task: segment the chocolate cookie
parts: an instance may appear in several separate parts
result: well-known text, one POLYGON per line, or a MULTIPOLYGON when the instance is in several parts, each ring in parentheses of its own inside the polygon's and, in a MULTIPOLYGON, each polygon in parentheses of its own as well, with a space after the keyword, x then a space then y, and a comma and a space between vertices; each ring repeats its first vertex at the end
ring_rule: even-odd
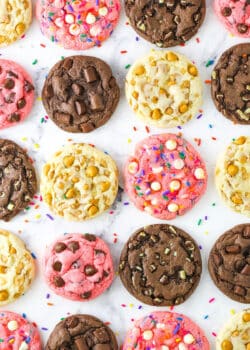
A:
POLYGON ((232 228, 219 237, 215 243, 209 255, 208 266, 211 277, 218 288, 226 295, 233 300, 243 303, 250 303, 250 224, 241 224, 243 225, 238 225, 232 228))
POLYGON ((177 227, 164 224, 156 224, 147 226, 136 231, 129 239, 123 249, 120 259, 119 271, 121 280, 125 287, 134 297, 143 302, 150 305, 161 306, 169 306, 183 303, 193 292, 197 286, 200 279, 202 268, 202 263, 199 249, 192 237, 182 230, 177 227))
POLYGON ((64 59, 57 63, 51 70, 45 82, 42 93, 43 104, 49 116, 59 127, 68 132, 81 133, 87 133, 101 126, 107 122, 115 110, 119 100, 120 95, 120 91, 115 79, 109 66, 103 61, 97 58, 88 56, 72 56, 64 59))
POLYGON ((111 329, 107 326, 99 319, 90 315, 73 315, 66 318, 62 321, 58 323, 50 335, 45 350, 89 350, 87 349, 96 350, 118 350, 117 342, 114 334, 111 329))
POLYGON ((160 47, 168 47, 177 45, 185 42, 195 35, 203 22, 205 16, 206 8, 205 0, 172 0, 166 1, 156 0, 158 1, 150 0, 139 1, 131 0, 125 0, 125 10, 131 25, 140 36, 160 47))
POLYGON ((225 117, 238 124, 250 124, 250 74, 249 76, 250 68, 250 43, 245 43, 243 44, 239 44, 232 47, 225 51, 220 58, 212 73, 211 94, 216 107, 225 117))
POLYGON ((35 171, 25 151, 15 143, 12 141, 4 139, 0 139, 0 220, 8 221, 26 207, 36 192, 37 190, 37 183, 35 171))

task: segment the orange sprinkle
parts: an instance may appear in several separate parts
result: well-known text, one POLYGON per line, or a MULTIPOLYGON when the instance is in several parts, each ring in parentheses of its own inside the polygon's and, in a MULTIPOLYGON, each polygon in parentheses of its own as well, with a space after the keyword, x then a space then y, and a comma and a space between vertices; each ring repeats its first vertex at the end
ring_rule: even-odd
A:
POLYGON ((145 126, 146 132, 149 133, 150 133, 150 130, 148 126, 145 126))
POLYGON ((54 304, 50 302, 48 302, 47 305, 49 306, 53 306, 54 304))
POLYGON ((211 80, 205 80, 205 84, 211 84, 211 80))

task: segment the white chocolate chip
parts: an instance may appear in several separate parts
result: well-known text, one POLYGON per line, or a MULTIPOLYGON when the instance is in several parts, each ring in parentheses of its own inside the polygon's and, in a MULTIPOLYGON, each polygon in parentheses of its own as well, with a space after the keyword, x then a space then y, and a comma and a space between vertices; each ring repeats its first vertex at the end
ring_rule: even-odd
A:
POLYGON ((65 5, 65 1, 63 0, 54 0, 54 2, 53 6, 57 8, 63 8, 65 5))
POLYGON ((161 166, 162 167, 152 168, 152 172, 155 174, 160 173, 163 171, 163 167, 161 166))
POLYGON ((174 168, 178 170, 181 170, 184 166, 185 165, 183 160, 181 159, 176 159, 173 164, 174 168))
POLYGON ((159 182, 155 181, 153 182, 152 182, 150 186, 153 191, 159 191, 161 188, 161 184, 159 182))
POLYGON ((165 147, 169 150, 175 150, 177 146, 177 142, 174 140, 168 140, 165 145, 167 146, 165 147))
POLYGON ((185 344, 181 342, 182 343, 179 343, 178 349, 181 350, 187 350, 187 348, 185 344))
POLYGON ((76 35, 80 34, 80 26, 77 24, 71 24, 69 28, 69 31, 71 35, 78 36, 76 35))
POLYGON ((129 162, 128 169, 129 173, 134 174, 138 171, 138 163, 136 162, 131 162, 130 164, 129 162))
POLYGON ((158 200, 155 198, 151 200, 151 204, 154 206, 158 204, 158 200))
POLYGON ((101 30, 101 27, 97 26, 94 26, 90 28, 90 33, 92 37, 94 37, 100 34, 101 30))
POLYGON ((70 24, 74 23, 75 19, 74 15, 70 14, 67 14, 65 17, 65 22, 69 24, 70 24))
POLYGON ((153 332, 151 330, 147 330, 143 332, 143 339, 146 340, 151 340, 153 336, 153 332))
POLYGON ((55 19, 55 23, 57 27, 62 28, 64 23, 62 19, 62 18, 59 17, 55 19))
POLYGON ((205 177, 205 173, 203 169, 201 168, 196 168, 194 174, 194 175, 196 178, 197 179, 204 179, 205 177))
POLYGON ((192 344, 195 340, 195 339, 191 333, 189 333, 185 335, 183 339, 184 343, 187 344, 192 344))
POLYGON ((28 344, 24 341, 23 341, 20 346, 19 349, 20 350, 28 350, 29 348, 28 344))
POLYGON ((11 321, 9 321, 7 325, 7 327, 10 331, 14 331, 18 329, 18 325, 17 321, 13 320, 11 321))
POLYGON ((92 13, 88 13, 87 17, 86 18, 86 23, 89 24, 94 24, 96 22, 96 18, 92 13))
POLYGON ((162 347, 161 345, 161 350, 169 350, 169 347, 165 345, 163 345, 162 347))
POLYGON ((157 323, 156 328, 159 329, 165 329, 166 327, 164 323, 157 323))
POLYGON ((144 211, 145 211, 150 214, 152 214, 153 211, 152 211, 151 207, 147 206, 145 206, 144 211))
POLYGON ((174 203, 170 203, 168 206, 168 211, 172 213, 174 213, 178 211, 179 207, 178 205, 174 203))
POLYGON ((172 181, 171 181, 170 185, 170 189, 171 191, 175 191, 180 189, 181 185, 179 180, 174 180, 172 181))
POLYGON ((100 16, 106 16, 108 14, 108 10, 107 7, 103 7, 99 8, 99 11, 98 12, 100 16))

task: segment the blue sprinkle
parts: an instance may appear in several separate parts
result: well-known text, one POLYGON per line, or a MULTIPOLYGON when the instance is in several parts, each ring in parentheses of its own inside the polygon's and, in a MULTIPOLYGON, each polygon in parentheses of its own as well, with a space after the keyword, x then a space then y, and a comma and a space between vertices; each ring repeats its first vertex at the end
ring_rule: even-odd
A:
POLYGON ((181 326, 180 323, 178 323, 173 332, 173 335, 176 335, 180 329, 181 326))
POLYGON ((32 252, 31 255, 33 258, 33 259, 37 259, 36 255, 32 252))

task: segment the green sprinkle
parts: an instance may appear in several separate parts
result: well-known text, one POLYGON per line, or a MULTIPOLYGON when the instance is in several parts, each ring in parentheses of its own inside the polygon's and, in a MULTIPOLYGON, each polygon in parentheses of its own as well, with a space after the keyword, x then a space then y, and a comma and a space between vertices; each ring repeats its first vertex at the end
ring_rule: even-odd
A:
POLYGON ((139 191, 140 190, 141 190, 140 186, 136 185, 135 188, 135 189, 139 191))
POLYGON ((44 118, 41 118, 40 122, 43 123, 44 123, 44 118))
POLYGON ((4 339, 0 338, 0 343, 4 342, 4 339))
POLYGON ((36 58, 32 63, 32 65, 34 65, 38 63, 38 60, 36 58))
POLYGON ((131 66, 131 64, 127 64, 125 67, 125 69, 129 69, 131 66))
POLYGON ((65 56, 61 56, 61 60, 64 60, 65 56))
POLYGON ((199 219, 198 224, 198 226, 200 226, 202 222, 202 219, 199 219))
POLYGON ((165 200, 169 200, 169 197, 165 195, 163 195, 163 197, 165 200))
POLYGON ((159 146, 160 150, 162 150, 164 149, 164 145, 162 144, 160 144, 160 148, 159 146))
POLYGON ((185 155, 183 152, 180 152, 179 155, 181 159, 185 159, 186 156, 185 155))
POLYGON ((54 42, 55 40, 54 36, 51 36, 51 41, 54 42))
POLYGON ((48 15, 49 17, 53 17, 55 13, 53 12, 49 12, 48 15))
POLYGON ((166 166, 169 168, 171 168, 171 164, 169 163, 170 162, 166 163, 166 166))
POLYGON ((212 206, 216 206, 216 205, 215 201, 213 204, 212 202, 212 206))

